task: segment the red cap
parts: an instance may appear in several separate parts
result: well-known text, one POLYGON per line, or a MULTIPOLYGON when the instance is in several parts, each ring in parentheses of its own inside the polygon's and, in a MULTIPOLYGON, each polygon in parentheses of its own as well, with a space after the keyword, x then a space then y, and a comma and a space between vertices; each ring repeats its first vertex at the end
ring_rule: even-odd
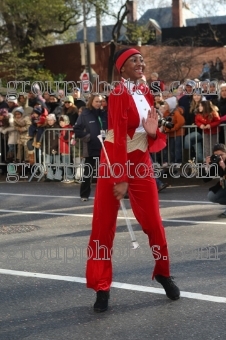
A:
POLYGON ((118 57, 116 60, 115 65, 119 73, 120 73, 120 71, 122 67, 126 61, 129 57, 135 54, 140 54, 140 51, 137 50, 133 48, 130 48, 125 50, 120 54, 121 51, 118 51, 120 55, 118 57))

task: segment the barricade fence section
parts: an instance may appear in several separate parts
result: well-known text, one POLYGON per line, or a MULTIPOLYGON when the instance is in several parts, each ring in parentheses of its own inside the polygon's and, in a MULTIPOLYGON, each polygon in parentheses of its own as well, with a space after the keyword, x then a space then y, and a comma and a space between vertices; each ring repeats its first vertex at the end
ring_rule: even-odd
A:
MULTIPOLYGON (((8 144, 8 135, 0 133, 0 163, 1 167, 7 167, 7 172, 13 174, 17 173, 19 166, 25 169, 24 163, 28 169, 32 167, 30 181, 34 176, 40 180, 44 175, 51 180, 61 181, 62 180, 75 180, 80 181, 83 173, 84 164, 84 160, 82 156, 82 141, 76 138, 72 128, 68 129, 57 128, 46 128, 43 133, 38 146, 34 138, 24 137, 22 141, 18 133, 17 144, 8 144)), ((169 132, 166 134, 167 138, 167 145, 161 152, 151 154, 153 162, 161 168, 166 168, 173 164, 200 163, 204 163, 206 157, 212 155, 213 146, 217 143, 226 141, 226 123, 215 127, 212 134, 212 129, 206 130, 201 130, 195 125, 186 125, 176 132, 169 132)))

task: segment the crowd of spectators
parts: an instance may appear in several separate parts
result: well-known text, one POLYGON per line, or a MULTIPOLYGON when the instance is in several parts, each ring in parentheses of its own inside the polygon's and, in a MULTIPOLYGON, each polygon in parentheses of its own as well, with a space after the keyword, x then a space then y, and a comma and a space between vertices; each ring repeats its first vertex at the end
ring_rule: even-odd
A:
MULTIPOLYGON (((73 169, 65 165, 81 163, 84 154, 82 149, 82 142, 79 142, 73 131, 73 128, 82 112, 87 110, 87 99, 81 97, 81 93, 79 88, 75 88, 73 94, 65 97, 61 90, 57 93, 52 93, 44 92, 43 95, 35 94, 34 90, 27 93, 21 93, 17 96, 12 94, 5 96, 0 93, 0 129, 1 163, 15 163, 19 164, 23 162, 33 164, 38 162, 46 164, 45 181, 61 181, 65 183, 71 183, 74 179, 73 169), (56 165, 51 168, 51 164, 56 165), (63 167, 59 165, 65 164, 63 167)), ((107 98, 98 94, 99 106, 99 112, 107 112, 107 98)), ((80 178, 80 172, 78 171, 78 181, 80 178)))
POLYGON ((168 92, 166 86, 163 91, 154 92, 155 107, 159 114, 161 125, 160 129, 168 135, 168 145, 158 158, 158 162, 164 167, 171 163, 185 163, 194 158, 196 162, 204 162, 206 157, 211 154, 214 144, 218 143, 225 143, 225 135, 224 124, 226 120, 226 83, 208 80, 202 81, 198 79, 187 79, 184 84, 179 86, 175 89, 170 89, 168 92), (166 121, 170 120, 170 124, 166 121))
MULTIPOLYGON (((24 162, 33 164, 37 161, 46 164, 80 164, 83 160, 93 165, 87 153, 87 146, 94 145, 92 141, 88 140, 89 130, 84 124, 86 116, 93 115, 95 121, 98 126, 97 130, 102 130, 102 113, 107 114, 107 97, 98 95, 93 97, 90 104, 90 97, 81 98, 80 88, 76 88, 72 95, 65 96, 62 90, 56 93, 43 92, 42 96, 32 91, 28 93, 21 93, 17 96, 10 95, 6 97, 0 94, 0 126, 1 148, 1 163, 8 163, 14 162, 19 163, 24 162), (82 119, 78 119, 82 115, 82 119)), ((148 85, 154 96, 154 105, 159 115, 159 129, 167 135, 167 146, 161 153, 150 156, 164 168, 173 163, 182 164, 192 159, 198 162, 204 162, 206 157, 210 155, 215 143, 225 143, 225 135, 224 124, 226 120, 226 83, 207 79, 203 81, 196 79, 188 79, 176 88, 167 88, 162 80, 159 80, 157 73, 153 72, 148 85)), ((78 182, 82 172, 72 173, 70 167, 56 167, 46 166, 46 181, 62 181, 70 184, 75 178, 78 182)), ((108 120, 105 116, 104 122, 108 120)))

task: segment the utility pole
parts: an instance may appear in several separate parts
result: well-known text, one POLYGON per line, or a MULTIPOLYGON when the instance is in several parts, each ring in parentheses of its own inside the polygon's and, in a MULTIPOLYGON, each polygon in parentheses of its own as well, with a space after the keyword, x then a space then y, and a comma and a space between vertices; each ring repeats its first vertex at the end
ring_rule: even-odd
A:
POLYGON ((100 9, 99 4, 97 4, 96 9, 96 41, 99 42, 103 42, 102 26, 101 21, 101 13, 100 9))
POLYGON ((86 0, 83 0, 83 32, 84 48, 85 66, 85 72, 89 73, 89 77, 91 81, 91 75, 90 60, 90 56, 88 43, 87 32, 86 14, 86 0))

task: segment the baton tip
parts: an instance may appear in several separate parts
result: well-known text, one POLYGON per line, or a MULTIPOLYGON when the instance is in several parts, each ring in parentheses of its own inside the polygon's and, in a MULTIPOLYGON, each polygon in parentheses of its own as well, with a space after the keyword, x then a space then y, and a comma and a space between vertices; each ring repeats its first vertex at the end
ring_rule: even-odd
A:
POLYGON ((133 249, 136 249, 140 247, 137 241, 132 241, 132 245, 133 249))

